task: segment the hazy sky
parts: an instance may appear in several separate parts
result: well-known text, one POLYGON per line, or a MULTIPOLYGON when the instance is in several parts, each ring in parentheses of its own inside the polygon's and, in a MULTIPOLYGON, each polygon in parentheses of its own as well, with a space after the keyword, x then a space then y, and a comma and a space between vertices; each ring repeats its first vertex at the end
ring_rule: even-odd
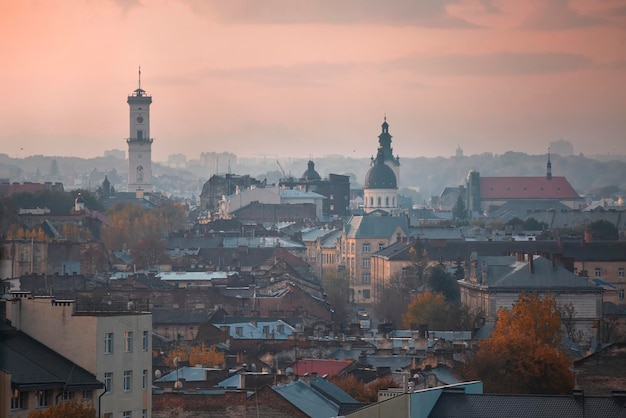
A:
POLYGON ((459 144, 467 154, 513 150, 535 154, 546 152, 549 141, 570 140, 578 153, 626 153, 626 0, 148 0, 0 1, 0 152, 19 157, 38 154, 95 157, 110 149, 127 149, 125 138, 129 136, 127 95, 137 87, 138 66, 142 67, 142 86, 153 98, 151 113, 154 160, 162 161, 175 152, 194 158, 207 151, 231 151, 240 156, 312 157, 334 154, 363 157, 375 154, 383 116, 387 115, 395 153, 405 157, 452 155, 459 144))

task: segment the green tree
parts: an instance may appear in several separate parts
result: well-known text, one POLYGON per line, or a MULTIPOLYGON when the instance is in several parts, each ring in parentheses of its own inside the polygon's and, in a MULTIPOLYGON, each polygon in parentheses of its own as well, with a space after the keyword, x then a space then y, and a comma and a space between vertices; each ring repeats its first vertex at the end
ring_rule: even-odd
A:
POLYGON ((457 222, 464 223, 468 220, 468 211, 466 208, 465 202, 461 193, 459 195, 456 202, 452 210, 453 220, 457 222))
POLYGON ((414 300, 408 306, 408 308, 402 318, 402 323, 405 328, 411 328, 411 324, 427 324, 430 330, 459 330, 461 321, 461 312, 460 305, 446 301, 444 295, 428 292, 418 294, 414 300))
POLYGON ((428 276, 426 280, 428 287, 432 292, 444 295, 445 299, 448 301, 456 302, 460 300, 460 289, 455 277, 445 272, 442 266, 438 265, 428 269, 426 276, 428 276))
POLYGON ((558 349, 561 341, 561 318, 555 299, 548 294, 542 299, 538 294, 522 293, 512 310, 500 309, 496 326, 491 337, 481 343, 477 352, 466 364, 464 372, 466 378, 483 380, 485 392, 555 394, 563 394, 570 393, 574 383, 573 375, 570 369, 572 361, 558 349))
POLYGON ((597 221, 591 222, 587 225, 586 229, 591 232, 592 236, 596 239, 607 240, 619 240, 619 231, 617 227, 612 223, 606 220, 599 220, 597 221))

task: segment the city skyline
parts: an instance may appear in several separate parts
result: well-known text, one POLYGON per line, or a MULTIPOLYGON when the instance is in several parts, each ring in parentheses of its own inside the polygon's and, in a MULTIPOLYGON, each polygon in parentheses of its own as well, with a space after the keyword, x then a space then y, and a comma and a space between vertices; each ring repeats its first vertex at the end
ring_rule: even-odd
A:
POLYGON ((626 125, 626 0, 552 0, 548 1, 466 0, 438 2, 343 0, 331 3, 316 0, 228 1, 159 1, 114 0, 59 3, 9 2, 0 5, 0 50, 6 62, 0 69, 4 93, 0 139, 4 153, 19 157, 39 154, 96 157, 111 149, 126 149, 129 119, 126 97, 137 87, 137 70, 142 67, 142 86, 153 98, 151 125, 154 161, 165 161, 170 154, 181 153, 193 158, 203 152, 233 152, 239 156, 314 157, 336 154, 359 158, 375 155, 378 133, 386 114, 395 152, 402 157, 451 156, 459 145, 467 155, 511 150, 535 154, 545 153, 550 142, 562 139, 573 143, 575 153, 594 154, 625 153, 626 125))

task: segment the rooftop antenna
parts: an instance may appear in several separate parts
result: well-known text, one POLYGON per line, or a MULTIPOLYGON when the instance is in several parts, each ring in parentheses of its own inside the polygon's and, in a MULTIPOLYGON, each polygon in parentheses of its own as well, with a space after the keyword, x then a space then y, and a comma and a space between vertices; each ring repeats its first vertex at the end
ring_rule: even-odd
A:
POLYGON ((141 66, 139 66, 138 73, 138 87, 140 91, 141 89, 141 66))

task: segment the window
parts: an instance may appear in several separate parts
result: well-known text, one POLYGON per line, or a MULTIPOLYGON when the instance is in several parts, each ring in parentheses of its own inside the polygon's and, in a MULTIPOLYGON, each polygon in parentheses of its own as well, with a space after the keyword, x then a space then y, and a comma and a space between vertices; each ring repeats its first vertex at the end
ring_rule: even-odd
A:
POLYGON ((142 390, 146 390, 147 389, 148 375, 148 370, 146 369, 144 369, 142 373, 142 390))
POLYGON ((91 400, 93 397, 93 392, 90 390, 83 390, 82 394, 83 400, 91 400))
POLYGON ((36 392, 37 404, 37 408, 41 408, 48 407, 50 404, 51 391, 47 390, 40 390, 36 392))
POLYGON ((26 393, 15 390, 11 392, 11 410, 20 410, 25 409, 26 405, 26 393))
POLYGON ((114 343, 114 334, 112 333, 105 333, 104 348, 104 353, 107 354, 111 354, 113 353, 114 343))
POLYGON ((149 335, 148 331, 143 331, 142 342, 142 347, 143 351, 148 351, 149 347, 149 335))
POLYGON ((111 413, 105 413, 103 416, 103 418, 113 418, 113 414, 111 413))
POLYGON ((132 411, 124 411, 122 415, 123 418, 132 418, 132 411))
POLYGON ((601 268, 595 268, 595 277, 601 277, 601 268))
POLYGON ((268 335, 269 333, 269 327, 268 325, 264 325, 263 328, 263 333, 264 335, 268 335))
POLYGON ((353 241, 350 245, 350 252, 353 253, 355 252, 355 244, 353 241))
POLYGON ((368 257, 362 259, 362 267, 365 268, 370 268, 370 258, 368 257))
POLYGON ((235 334, 238 336, 243 336, 243 327, 235 327, 235 334))
POLYGON ((332 205, 329 205, 329 209, 330 211, 334 211, 335 210, 334 205, 330 204, 332 205))
POLYGON ((281 334, 284 334, 284 325, 281 324, 277 326, 277 332, 281 334))
POLYGON ((138 140, 142 140, 143 138, 143 132, 142 130, 138 130, 137 133, 137 138, 138 140))
POLYGON ((371 278, 370 273, 363 273, 362 276, 362 283, 365 284, 370 284, 371 280, 371 278))
POLYGON ((123 380, 123 388, 124 392, 128 392, 131 391, 132 377, 132 371, 126 370, 128 371, 124 371, 123 380))
POLYGON ((385 248, 385 244, 383 243, 379 243, 378 245, 378 249, 379 251, 384 249, 385 248))
POLYGON ((105 372, 104 377, 104 381, 105 389, 106 393, 111 393, 112 390, 113 374, 112 372, 105 372))
POLYGON ((389 204, 389 197, 386 197, 385 200, 385 206, 387 206, 388 208, 389 204))
POLYGON ((74 399, 75 392, 71 391, 63 391, 62 396, 62 400, 64 401, 68 401, 74 399))
POLYGON ((621 268, 618 268, 618 277, 621 278, 625 278, 625 269, 623 267, 619 267, 621 268))
POLYGON ((378 197, 377 200, 377 206, 380 207, 381 207, 381 197, 378 197))
POLYGON ((370 294, 370 290, 368 289, 364 289, 363 291, 363 295, 364 299, 370 299, 371 295, 370 294))
POLYGON ((147 418, 147 411, 148 410, 144 409, 142 411, 142 418, 147 418))
POLYGON ((623 289, 619 289, 619 300, 624 300, 625 294, 625 290, 623 289))
POLYGON ((133 333, 132 331, 128 331, 124 333, 124 351, 127 352, 132 352, 133 350, 133 333))
POLYGON ((362 251, 365 253, 369 253, 370 251, 370 243, 363 243, 362 246, 362 251))

